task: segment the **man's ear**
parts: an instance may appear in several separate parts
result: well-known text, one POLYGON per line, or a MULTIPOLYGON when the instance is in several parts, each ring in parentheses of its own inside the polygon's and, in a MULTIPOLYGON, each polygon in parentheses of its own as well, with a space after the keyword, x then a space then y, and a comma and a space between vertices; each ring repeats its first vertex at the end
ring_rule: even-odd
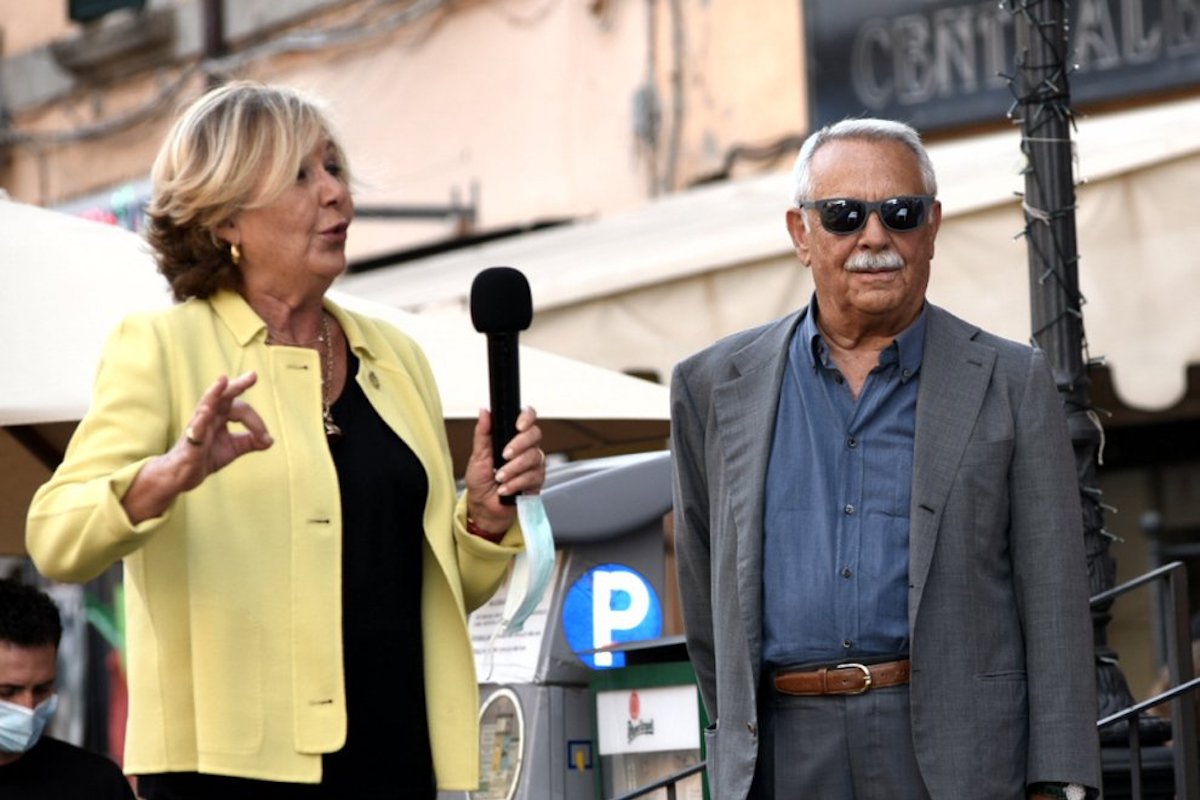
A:
POLYGON ((930 244, 930 251, 929 256, 932 261, 935 250, 935 242, 937 234, 940 229, 940 224, 942 220, 942 206, 940 200, 935 200, 931 209, 929 222, 927 224, 929 228, 930 244))
POLYGON ((786 224, 798 258, 806 266, 810 265, 811 257, 809 251, 808 238, 810 234, 805 225, 802 209, 797 208, 788 208, 786 215, 786 224))

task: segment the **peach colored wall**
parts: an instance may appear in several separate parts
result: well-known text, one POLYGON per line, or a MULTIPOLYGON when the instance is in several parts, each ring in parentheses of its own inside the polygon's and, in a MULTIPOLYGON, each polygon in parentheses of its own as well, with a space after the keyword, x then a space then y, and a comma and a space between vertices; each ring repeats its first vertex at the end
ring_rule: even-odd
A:
POLYGON ((22 53, 53 39, 66 35, 74 25, 68 20, 67 0, 48 2, 31 2, 27 0, 0 0, 0 55, 7 57, 22 53))
MULTIPOLYGON (((50 206, 147 177, 157 148, 166 132, 172 110, 177 106, 178 98, 167 98, 160 111, 139 124, 101 137, 76 140, 39 142, 36 146, 21 145, 11 149, 11 161, 7 172, 0 166, 0 183, 14 199, 39 205, 50 206)), ((127 81, 110 89, 85 91, 50 106, 15 116, 20 132, 52 135, 67 131, 76 131, 133 113, 159 95, 159 82, 141 79, 127 81)), ((179 96, 190 100, 201 90, 202 82, 193 78, 179 96)))
MULTIPOLYGON (((709 3, 684 2, 688 15, 688 33, 689 93, 687 106, 689 119, 685 174, 693 177, 708 173, 720 167, 726 150, 736 145, 762 145, 783 136, 806 133, 807 119, 801 2, 758 2, 751 4, 737 0, 715 0, 709 3)), ((775 168, 791 166, 790 156, 775 164, 775 168)))
MULTIPOLYGON (((665 173, 673 98, 670 70, 673 63, 668 3, 655 3, 658 33, 653 69, 664 113, 659 144, 652 152, 634 133, 634 96, 650 74, 647 3, 626 0, 607 4, 599 16, 581 2, 553 2, 531 27, 514 23, 487 4, 467 8, 422 42, 387 41, 337 60, 336 70, 323 61, 300 64, 280 77, 333 98, 357 172, 368 183, 359 193, 360 203, 447 202, 455 189, 465 198, 478 186, 482 229, 543 219, 610 212, 638 205, 659 190, 650 172, 665 173)), ((745 141, 759 142, 798 130, 802 124, 798 3, 787 0, 764 2, 758 14, 745 15, 745 6, 728 1, 709 3, 684 2, 683 107, 676 186, 680 187, 720 166, 727 148, 745 141), (776 54, 771 59, 752 60, 756 49, 776 54)), ((357 255, 447 231, 446 225, 372 222, 359 224, 351 245, 357 255)))
MULTIPOLYGON (((253 62, 238 74, 309 88, 329 99, 359 179, 359 203, 448 204, 454 191, 466 202, 477 188, 481 230, 554 218, 587 216, 629 208, 664 190, 678 82, 683 90, 674 187, 681 188, 720 167, 729 148, 802 132, 804 97, 798 0, 760 0, 751 15, 737 0, 677 0, 683 15, 682 50, 678 52, 670 0, 614 0, 593 4, 582 0, 513 0, 471 4, 455 9, 436 24, 406 27, 354 46, 253 62), (659 140, 653 149, 635 136, 634 97, 652 74, 663 109, 659 140), (650 49, 651 8, 657 35, 650 49)), ((148 121, 123 133, 98 139, 13 147, 7 168, 0 163, 0 183, 17 199, 50 206, 146 176, 174 104, 168 103, 148 121)), ((124 81, 118 88, 85 90, 49 108, 17 113, 18 131, 61 131, 101 122, 138 106, 171 82, 177 69, 124 81)), ((358 223, 351 240, 352 257, 392 250, 451 235, 451 223, 373 222, 358 223)), ((195 79, 180 96, 188 100, 201 90, 195 79)), ((15 0, 0 0, 9 11, 15 0)))

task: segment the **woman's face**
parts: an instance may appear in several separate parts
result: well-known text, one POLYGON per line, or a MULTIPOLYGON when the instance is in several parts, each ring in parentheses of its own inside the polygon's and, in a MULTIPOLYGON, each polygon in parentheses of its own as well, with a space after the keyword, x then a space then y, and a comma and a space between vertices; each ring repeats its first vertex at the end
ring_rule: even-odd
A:
POLYGON ((297 289, 303 290, 315 283, 321 293, 346 269, 345 247, 348 227, 354 215, 354 206, 336 150, 330 141, 322 141, 305 157, 291 186, 269 205, 240 212, 229 225, 231 229, 222 237, 239 246, 241 254, 239 266, 248 286, 279 292, 297 289))

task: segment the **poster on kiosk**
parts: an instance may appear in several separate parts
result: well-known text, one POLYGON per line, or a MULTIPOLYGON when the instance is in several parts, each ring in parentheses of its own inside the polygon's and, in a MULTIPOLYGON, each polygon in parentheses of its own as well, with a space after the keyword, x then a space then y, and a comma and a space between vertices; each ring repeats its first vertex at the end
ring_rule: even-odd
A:
MULTIPOLYGON (((552 585, 520 631, 498 635, 507 587, 469 617, 480 687, 481 784, 477 792, 441 793, 439 800, 595 800, 618 796, 700 762, 703 721, 697 686, 679 636, 671 647, 656 647, 677 624, 677 600, 671 596, 669 544, 664 524, 671 507, 670 459, 666 451, 568 463, 551 469, 541 496, 557 543, 552 585), (670 663, 640 663, 649 651, 670 663)), ((679 782, 677 797, 704 800, 700 774, 679 782)))
MULTIPOLYGON (((600 676, 593 683, 596 718, 597 744, 601 765, 598 777, 598 797, 617 797, 681 772, 701 762, 701 731, 705 725, 693 671, 685 662, 635 664, 600 676)), ((681 800, 705 800, 702 775, 693 774, 677 782, 675 796, 681 800)))

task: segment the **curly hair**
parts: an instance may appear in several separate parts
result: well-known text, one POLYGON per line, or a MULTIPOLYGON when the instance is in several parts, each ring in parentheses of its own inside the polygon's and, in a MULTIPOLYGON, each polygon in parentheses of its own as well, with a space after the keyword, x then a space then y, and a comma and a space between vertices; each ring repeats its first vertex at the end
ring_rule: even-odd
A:
POLYGON ((269 205, 291 185, 304 158, 320 141, 330 140, 341 165, 347 162, 320 101, 296 90, 248 81, 235 81, 205 93, 186 108, 173 125, 152 167, 152 195, 147 211, 146 237, 155 251, 159 270, 167 279, 177 300, 208 297, 220 289, 237 289, 241 284, 241 273, 230 257, 229 247, 216 236, 217 228, 244 210, 269 205))
POLYGON ((62 633, 61 618, 57 607, 50 597, 35 587, 7 578, 0 578, 0 641, 23 647, 34 647, 50 644, 57 647, 62 633))

